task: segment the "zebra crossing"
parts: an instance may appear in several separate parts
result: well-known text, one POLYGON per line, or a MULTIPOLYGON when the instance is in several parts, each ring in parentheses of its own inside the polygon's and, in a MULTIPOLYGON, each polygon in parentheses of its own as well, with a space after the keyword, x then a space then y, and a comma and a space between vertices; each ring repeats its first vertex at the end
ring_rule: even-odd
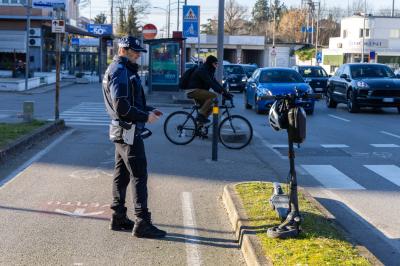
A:
MULTIPOLYGON (((349 190, 365 190, 366 188, 359 184, 350 177, 345 174, 338 169, 331 165, 312 165, 300 164, 301 168, 303 169, 321 184, 324 188, 328 189, 349 190)), ((363 165, 363 167, 369 170, 374 174, 376 174, 390 182, 400 188, 400 167, 395 165, 363 165)))
POLYGON ((104 103, 100 102, 83 102, 65 111, 60 114, 60 118, 64 120, 67 125, 88 126, 108 126, 110 122, 110 119, 106 111, 104 103))

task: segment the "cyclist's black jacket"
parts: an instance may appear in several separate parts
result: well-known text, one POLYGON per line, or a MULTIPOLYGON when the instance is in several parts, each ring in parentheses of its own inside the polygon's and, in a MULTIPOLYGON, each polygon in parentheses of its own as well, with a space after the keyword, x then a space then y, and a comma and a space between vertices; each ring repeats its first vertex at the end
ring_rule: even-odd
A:
POLYGON ((144 127, 144 123, 148 120, 148 112, 153 110, 154 108, 146 105, 146 100, 140 78, 138 74, 138 65, 130 62, 126 57, 115 56, 113 61, 106 70, 103 80, 103 93, 107 111, 112 120, 119 120, 136 123, 137 127, 141 128, 144 127))
POLYGON ((194 71, 195 72, 191 75, 189 84, 187 89, 203 89, 208 91, 211 87, 215 92, 221 93, 225 91, 223 87, 220 84, 215 78, 215 69, 213 66, 209 65, 205 62, 204 64, 194 71))

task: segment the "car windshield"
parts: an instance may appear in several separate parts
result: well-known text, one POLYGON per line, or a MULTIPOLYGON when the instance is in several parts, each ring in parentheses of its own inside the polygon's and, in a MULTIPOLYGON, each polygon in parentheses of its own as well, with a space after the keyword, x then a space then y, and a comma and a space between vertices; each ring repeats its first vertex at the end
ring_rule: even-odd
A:
POLYGON ((243 69, 244 67, 244 71, 245 71, 247 76, 250 77, 254 72, 257 68, 256 67, 248 66, 244 66, 243 69))
POLYGON ((351 73, 351 77, 355 79, 370 78, 390 78, 394 77, 394 74, 390 68, 386 66, 378 65, 370 65, 366 64, 364 65, 358 65, 352 66, 350 67, 351 73))
POLYGON ((244 74, 244 71, 242 67, 241 66, 233 65, 225 65, 224 67, 224 71, 227 75, 234 74, 244 74))
POLYGON ((260 79, 260 83, 304 83, 304 81, 302 77, 301 77, 299 73, 293 70, 266 70, 261 72, 260 79))
POLYGON ((299 67, 299 72, 302 76, 306 78, 311 77, 326 77, 328 76, 324 69, 323 68, 311 67, 301 67, 300 69, 299 67))

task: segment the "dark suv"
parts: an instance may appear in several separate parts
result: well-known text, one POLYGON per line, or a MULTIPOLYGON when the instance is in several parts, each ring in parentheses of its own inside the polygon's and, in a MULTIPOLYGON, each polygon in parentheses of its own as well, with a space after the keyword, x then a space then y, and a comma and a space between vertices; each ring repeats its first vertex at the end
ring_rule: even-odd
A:
POLYGON ((230 91, 236 90, 237 91, 242 92, 245 88, 247 81, 247 77, 245 72, 242 66, 237 64, 228 64, 223 66, 224 71, 223 72, 223 84, 226 89, 230 91))
POLYGON ((329 76, 323 68, 319 66, 294 66, 293 69, 300 73, 300 74, 313 90, 314 92, 319 93, 324 93, 326 92, 327 84, 329 77, 329 76))
POLYGON ((346 103, 348 111, 352 113, 358 112, 360 107, 397 107, 399 114, 400 112, 400 81, 390 68, 388 66, 381 64, 376 64, 358 63, 356 64, 344 64, 337 70, 334 76, 329 79, 326 97, 326 103, 329 108, 335 108, 338 103, 346 103))

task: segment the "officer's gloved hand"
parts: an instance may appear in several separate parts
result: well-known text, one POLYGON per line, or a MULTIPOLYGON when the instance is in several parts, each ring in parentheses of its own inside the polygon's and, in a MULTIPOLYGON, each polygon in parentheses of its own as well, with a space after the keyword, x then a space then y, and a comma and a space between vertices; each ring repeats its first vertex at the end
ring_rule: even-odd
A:
POLYGON ((159 116, 158 116, 152 112, 150 112, 148 118, 147 123, 152 123, 156 122, 159 118, 159 116))

